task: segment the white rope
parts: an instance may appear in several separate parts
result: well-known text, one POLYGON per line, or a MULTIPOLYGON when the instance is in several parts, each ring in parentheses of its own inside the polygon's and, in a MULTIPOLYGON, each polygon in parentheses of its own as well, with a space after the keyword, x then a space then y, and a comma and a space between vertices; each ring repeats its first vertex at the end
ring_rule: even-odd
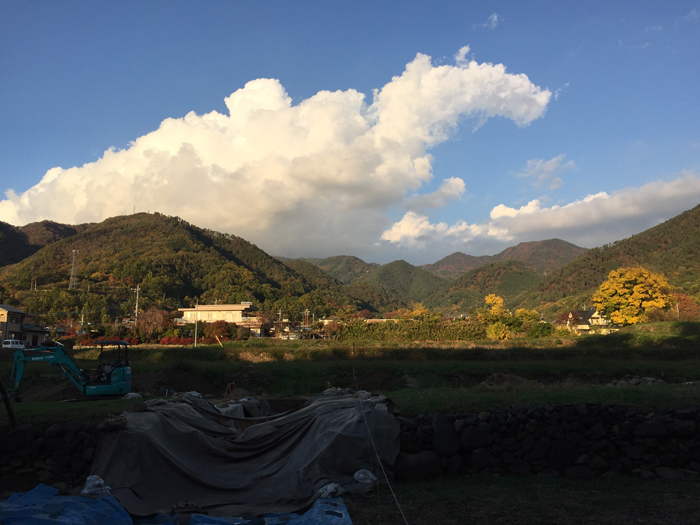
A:
MULTIPOLYGON (((375 444, 372 435, 372 433, 367 422, 367 418, 364 409, 362 400, 358 394, 358 398, 360 405, 360 409, 361 415, 367 429, 371 444, 377 458, 377 460, 396 504, 406 525, 409 525, 406 517, 403 511, 386 472, 383 465, 375 444)), ((356 394, 358 393, 359 389, 354 367, 354 364, 352 367, 356 390, 356 394)))

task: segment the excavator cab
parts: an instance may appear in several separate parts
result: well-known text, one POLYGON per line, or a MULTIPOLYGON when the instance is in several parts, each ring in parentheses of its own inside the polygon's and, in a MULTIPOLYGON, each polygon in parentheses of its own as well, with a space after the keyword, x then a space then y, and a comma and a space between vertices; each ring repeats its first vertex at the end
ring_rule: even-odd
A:
POLYGON ((115 340, 111 341, 94 341, 93 344, 100 347, 100 352, 96 369, 90 376, 85 387, 85 395, 110 395, 125 394, 131 392, 131 370, 128 355, 128 350, 129 342, 121 340, 115 340), (105 347, 116 346, 117 350, 117 355, 115 360, 107 362, 104 355, 105 347))

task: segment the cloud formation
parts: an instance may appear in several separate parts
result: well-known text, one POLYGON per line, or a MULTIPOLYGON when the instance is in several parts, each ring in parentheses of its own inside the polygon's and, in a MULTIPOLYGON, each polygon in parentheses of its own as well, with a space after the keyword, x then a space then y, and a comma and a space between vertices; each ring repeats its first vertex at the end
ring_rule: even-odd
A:
POLYGON ((475 28, 479 27, 494 30, 500 22, 503 21, 503 17, 494 12, 488 17, 484 23, 478 25, 474 25, 475 28))
POLYGON ((179 216, 195 224, 245 237, 271 253, 293 255, 358 251, 376 242, 389 224, 387 211, 398 208, 420 210, 442 206, 466 192, 463 179, 447 178, 436 192, 419 196, 420 189, 433 178, 429 149, 447 139, 462 119, 470 117, 480 122, 499 115, 523 127, 544 114, 552 93, 533 84, 526 75, 507 73, 504 65, 467 61, 468 46, 456 54, 456 65, 433 66, 430 56, 419 54, 406 67, 404 72, 376 91, 369 105, 358 91, 321 91, 295 106, 278 79, 255 79, 225 98, 228 115, 215 112, 164 120, 157 130, 135 139, 125 150, 108 149, 99 160, 79 167, 50 169, 36 186, 19 195, 9 189, 0 205, 0 220, 18 225, 45 219, 66 223, 96 222, 135 208, 179 216))
POLYGON ((610 193, 600 192, 564 205, 555 205, 544 209, 536 198, 520 208, 512 208, 502 204, 494 207, 490 214, 490 219, 479 224, 467 224, 462 220, 451 226, 445 223, 431 224, 426 216, 410 212, 383 233, 382 240, 396 245, 425 249, 439 245, 449 245, 454 250, 464 250, 468 246, 492 246, 494 254, 500 248, 520 242, 553 238, 562 238, 584 247, 593 247, 624 238, 654 226, 700 203, 700 173, 685 172, 673 181, 656 181, 637 188, 629 188, 610 193))
POLYGON ((562 154, 549 160, 539 159, 534 159, 528 160, 523 170, 517 174, 518 177, 527 178, 532 180, 532 185, 537 188, 545 185, 551 190, 557 189, 564 184, 560 176, 564 171, 577 169, 574 160, 564 161, 566 155, 562 154))

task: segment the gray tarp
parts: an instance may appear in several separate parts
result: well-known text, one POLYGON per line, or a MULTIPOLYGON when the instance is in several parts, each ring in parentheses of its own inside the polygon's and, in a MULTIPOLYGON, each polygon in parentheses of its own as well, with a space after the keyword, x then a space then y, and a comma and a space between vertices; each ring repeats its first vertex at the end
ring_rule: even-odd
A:
POLYGON ((295 512, 308 507, 318 496, 315 492, 332 481, 351 491, 359 485, 353 479, 353 474, 360 469, 368 469, 379 475, 376 456, 369 437, 365 417, 381 461, 389 467, 393 466, 399 450, 399 424, 378 396, 373 396, 363 401, 352 395, 323 395, 315 398, 299 409, 274 416, 240 419, 224 415, 206 401, 188 396, 162 404, 149 406, 146 411, 124 413, 128 423, 124 429, 102 434, 91 473, 101 477, 112 489, 112 493, 131 514, 141 516, 170 511, 172 506, 190 500, 214 515, 254 516, 263 514, 295 512))

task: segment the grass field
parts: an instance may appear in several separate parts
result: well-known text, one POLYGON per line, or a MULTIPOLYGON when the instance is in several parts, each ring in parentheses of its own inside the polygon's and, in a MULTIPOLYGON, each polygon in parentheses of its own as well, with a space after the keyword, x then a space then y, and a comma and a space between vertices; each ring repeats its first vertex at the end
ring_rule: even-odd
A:
MULTIPOLYGON (((489 477, 472 477, 428 482, 396 484, 394 488, 401 508, 410 525, 519 524, 569 524, 573 525, 604 524, 659 524, 692 525, 700 523, 700 484, 696 478, 673 481, 624 477, 603 477, 588 481, 576 481, 559 478, 489 477)), ((405 524, 404 520, 395 501, 387 487, 383 486, 376 492, 365 496, 351 495, 344 498, 354 525, 405 524)))

